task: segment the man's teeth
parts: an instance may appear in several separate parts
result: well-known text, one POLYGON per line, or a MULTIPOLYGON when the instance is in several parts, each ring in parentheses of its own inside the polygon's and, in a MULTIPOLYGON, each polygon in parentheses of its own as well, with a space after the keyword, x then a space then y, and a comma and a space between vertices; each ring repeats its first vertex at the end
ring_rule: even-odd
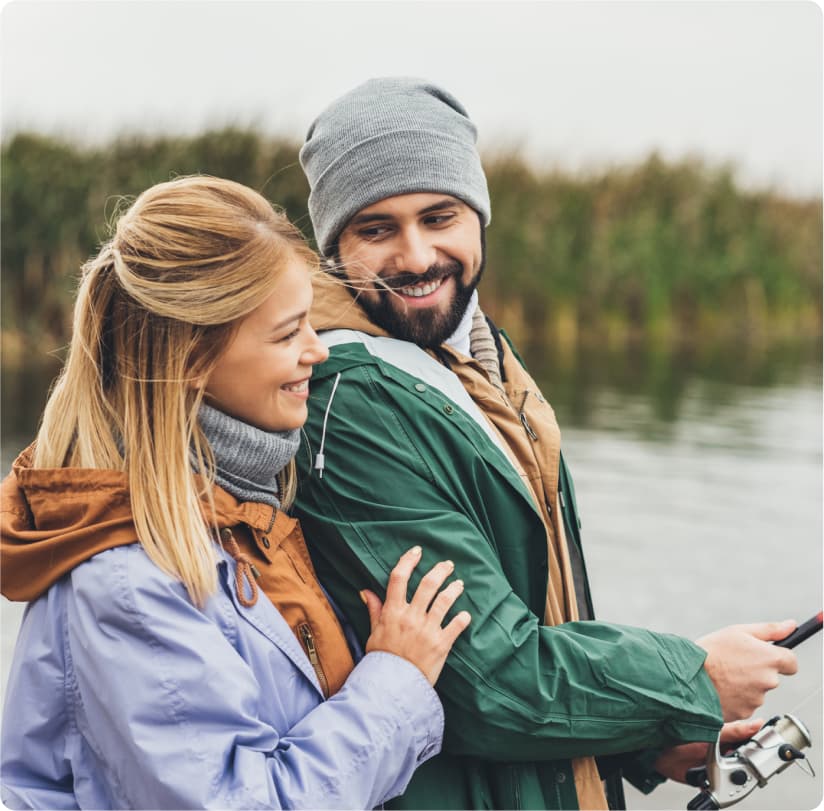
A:
POLYGON ((430 294, 439 288, 443 282, 443 278, 442 278, 435 281, 423 284, 399 288, 397 291, 406 296, 415 297, 422 297, 430 294))
POLYGON ((281 387, 285 390, 295 392, 303 392, 307 390, 309 386, 309 380, 305 380, 299 383, 283 385, 285 386, 281 387))

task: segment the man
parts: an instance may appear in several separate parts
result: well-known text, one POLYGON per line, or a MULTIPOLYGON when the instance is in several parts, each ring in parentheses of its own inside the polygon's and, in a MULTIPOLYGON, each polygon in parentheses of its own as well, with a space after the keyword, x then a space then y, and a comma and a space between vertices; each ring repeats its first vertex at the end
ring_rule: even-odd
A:
MULTIPOLYGON (((445 90, 415 78, 369 80, 335 102, 314 121, 300 156, 311 187, 310 211, 317 241, 330 271, 317 279, 312 322, 332 352, 313 377, 306 459, 297 501, 318 573, 364 639, 368 620, 356 597, 357 588, 383 589, 398 554, 415 543, 423 546, 425 563, 451 558, 466 590, 457 607, 469 610, 473 620, 450 654, 438 688, 446 709, 445 751, 422 766, 395 808, 606 808, 600 765, 614 805, 622 805, 621 770, 646 791, 662 779, 654 769, 682 779, 686 767, 697 763, 722 722, 748 718, 781 674, 795 672, 793 655, 768 643, 791 632, 793 622, 727 628, 695 643, 678 637, 594 621, 582 552, 573 485, 560 453, 560 436, 553 412, 500 331, 486 319, 478 305, 477 286, 484 270, 484 230, 491 217, 487 185, 475 144, 475 128, 461 104, 445 90)), ((753 733, 757 723, 725 727, 728 739, 753 733)))

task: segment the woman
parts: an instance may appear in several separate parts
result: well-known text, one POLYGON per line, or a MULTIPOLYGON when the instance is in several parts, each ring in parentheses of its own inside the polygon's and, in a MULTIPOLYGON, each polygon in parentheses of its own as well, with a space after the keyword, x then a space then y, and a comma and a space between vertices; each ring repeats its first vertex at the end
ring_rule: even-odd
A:
POLYGON ((342 627, 316 579, 298 524, 285 512, 294 494, 299 431, 306 418, 311 367, 328 356, 307 320, 312 298, 310 274, 317 261, 296 230, 259 195, 231 181, 191 176, 155 186, 141 195, 117 223, 113 238, 85 267, 75 309, 73 338, 66 364, 46 406, 37 440, 18 460, 2 487, 3 593, 11 599, 31 601, 23 621, 8 684, 2 736, 2 801, 11 808, 372 807, 402 792, 416 766, 439 750, 443 711, 432 688, 452 643, 470 620, 465 611, 441 625, 463 586, 457 579, 441 589, 453 566, 441 562, 424 577, 410 603, 406 585, 421 549, 407 551, 393 572, 383 606, 375 593, 362 592, 373 626, 364 657, 355 666, 342 627))

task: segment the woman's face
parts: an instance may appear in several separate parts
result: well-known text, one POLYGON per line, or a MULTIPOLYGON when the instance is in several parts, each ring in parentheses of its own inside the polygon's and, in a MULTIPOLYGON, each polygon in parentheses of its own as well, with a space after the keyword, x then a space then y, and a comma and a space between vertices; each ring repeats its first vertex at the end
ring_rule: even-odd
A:
POLYGON ((309 270, 300 259, 294 258, 278 281, 271 295, 241 321, 234 337, 219 358, 207 381, 205 389, 208 402, 216 408, 238 419, 267 431, 285 431, 301 427, 307 419, 307 404, 312 366, 328 358, 328 350, 311 327, 308 318, 313 296, 309 270))

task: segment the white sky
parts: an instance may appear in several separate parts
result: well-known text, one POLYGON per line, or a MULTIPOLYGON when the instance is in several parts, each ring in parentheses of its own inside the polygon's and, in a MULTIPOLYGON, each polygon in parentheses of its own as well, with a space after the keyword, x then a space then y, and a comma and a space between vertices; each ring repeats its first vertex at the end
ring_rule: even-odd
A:
POLYGON ((648 1, 440 2, 319 2, 226 1, 14 0, 3 5, 0 18, 2 138, 26 128, 97 142, 127 131, 192 133, 228 123, 256 125, 265 132, 302 137, 317 112, 338 95, 371 76, 398 74, 423 76, 442 83, 464 103, 480 128, 482 150, 518 148, 534 161, 574 169, 638 160, 656 147, 666 159, 699 154, 714 164, 732 160, 743 183, 808 197, 822 192, 822 10, 815 2, 778 0, 765 2, 702 0, 687 2, 648 1))

